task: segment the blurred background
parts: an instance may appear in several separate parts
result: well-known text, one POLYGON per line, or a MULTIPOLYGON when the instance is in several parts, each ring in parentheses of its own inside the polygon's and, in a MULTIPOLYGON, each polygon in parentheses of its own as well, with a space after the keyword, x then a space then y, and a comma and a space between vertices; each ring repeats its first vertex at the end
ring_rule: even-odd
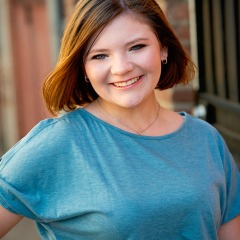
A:
MULTIPOLYGON (((199 73, 191 84, 187 86, 178 86, 166 91, 156 92, 159 101, 163 106, 178 111, 185 111, 205 120, 215 126, 220 132, 226 141, 235 159, 240 167, 240 41, 240 0, 158 0, 177 35, 185 48, 189 53, 199 69, 199 73)), ((62 33, 65 24, 74 7, 76 0, 0 0, 0 155, 2 155, 30 130, 34 125, 44 118, 51 117, 47 111, 41 96, 41 88, 42 82, 54 66, 57 60, 62 33)), ((39 240, 34 225, 30 220, 24 220, 2 240, 39 240)))

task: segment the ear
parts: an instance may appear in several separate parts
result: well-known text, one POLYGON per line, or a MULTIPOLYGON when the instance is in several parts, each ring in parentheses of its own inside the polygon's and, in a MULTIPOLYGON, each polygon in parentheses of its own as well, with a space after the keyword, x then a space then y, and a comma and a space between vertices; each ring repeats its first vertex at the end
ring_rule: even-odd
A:
POLYGON ((161 51, 161 60, 166 60, 168 56, 168 47, 162 47, 160 51, 161 51))

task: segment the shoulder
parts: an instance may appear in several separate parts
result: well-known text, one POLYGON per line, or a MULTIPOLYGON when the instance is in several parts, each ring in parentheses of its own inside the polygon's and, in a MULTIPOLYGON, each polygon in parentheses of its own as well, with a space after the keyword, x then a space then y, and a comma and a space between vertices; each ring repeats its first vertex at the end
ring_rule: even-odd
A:
POLYGON ((7 165, 15 164, 16 166, 20 165, 24 165, 24 163, 31 165, 32 164, 36 164, 44 161, 49 160, 50 156, 58 155, 66 153, 70 146, 70 142, 74 142, 77 137, 80 142, 80 139, 78 136, 82 135, 83 128, 81 124, 81 118, 79 112, 75 111, 57 118, 51 118, 40 121, 33 129, 14 146, 6 153, 2 157, 0 167, 0 171, 7 165))
POLYGON ((173 126, 171 127, 177 130, 181 130, 184 134, 186 134, 193 137, 192 138, 202 137, 217 138, 221 137, 217 129, 206 121, 196 117, 188 113, 184 112, 175 112, 167 110, 167 112, 165 109, 166 122, 168 122, 173 126))
POLYGON ((185 117, 185 131, 188 135, 194 142, 197 141, 199 145, 199 147, 203 147, 208 148, 212 150, 214 149, 216 151, 220 154, 222 158, 224 158, 226 154, 230 156, 230 153, 227 145, 224 139, 220 133, 215 127, 204 120, 195 117, 186 113, 184 113, 185 117))
POLYGON ((218 131, 215 127, 204 120, 201 119, 193 116, 187 113, 179 113, 185 117, 185 122, 187 127, 190 131, 194 132, 195 135, 206 135, 211 137, 215 137, 217 138, 221 137, 219 132, 218 131))

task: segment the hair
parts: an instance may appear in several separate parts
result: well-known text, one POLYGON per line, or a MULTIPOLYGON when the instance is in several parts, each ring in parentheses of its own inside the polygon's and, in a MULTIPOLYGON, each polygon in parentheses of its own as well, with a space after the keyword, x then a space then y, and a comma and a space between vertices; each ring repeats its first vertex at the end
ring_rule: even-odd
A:
POLYGON ((80 0, 77 4, 75 10, 70 19, 65 29, 62 40, 58 62, 52 72, 48 75, 43 84, 43 94, 48 110, 56 117, 61 110, 71 111, 94 101, 98 96, 90 83, 85 82, 84 58, 84 54, 91 38, 98 31, 102 29, 112 20, 117 16, 124 13, 132 13, 144 18, 151 26, 156 35, 160 41, 162 46, 168 48, 168 63, 163 65, 160 79, 156 88, 162 90, 168 89, 179 83, 187 83, 192 80, 195 74, 195 66, 187 53, 183 48, 179 40, 174 33, 163 12, 155 0, 80 0))

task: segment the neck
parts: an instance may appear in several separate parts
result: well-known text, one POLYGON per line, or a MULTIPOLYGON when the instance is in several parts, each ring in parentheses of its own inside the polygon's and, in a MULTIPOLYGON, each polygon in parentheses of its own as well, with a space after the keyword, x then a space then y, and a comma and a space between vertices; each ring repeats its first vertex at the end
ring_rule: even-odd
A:
MULTIPOLYGON (((160 107, 157 101, 156 102, 153 106, 154 106, 154 108, 153 113, 151 113, 147 114, 146 111, 141 111, 136 121, 132 120, 134 118, 129 116, 124 118, 119 116, 119 111, 117 116, 116 114, 115 114, 111 111, 105 107, 100 99, 97 99, 98 105, 105 117, 109 118, 116 124, 127 130, 135 133, 139 135, 142 135, 154 125, 157 120, 159 115, 160 107), (143 116, 147 116, 147 119, 144 124, 144 121, 143 116), (138 120, 141 119, 141 121, 138 120)), ((131 116, 133 116, 132 113, 131 111, 131 116)))

